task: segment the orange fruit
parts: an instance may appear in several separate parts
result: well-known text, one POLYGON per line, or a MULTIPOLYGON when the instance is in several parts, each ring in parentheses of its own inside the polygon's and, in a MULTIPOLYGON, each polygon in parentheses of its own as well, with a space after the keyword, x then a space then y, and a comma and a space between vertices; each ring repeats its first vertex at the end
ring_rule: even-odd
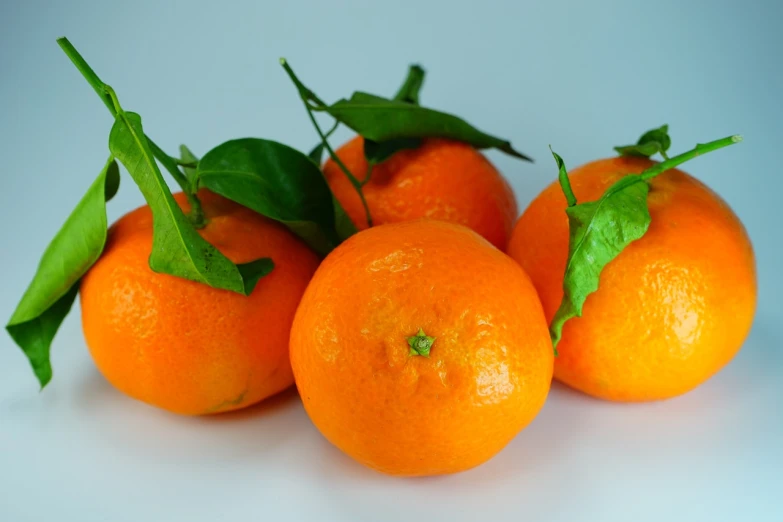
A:
MULTIPOLYGON (((570 386, 593 396, 616 401, 645 401, 673 397, 695 388, 726 365, 740 348, 751 327, 756 305, 756 275, 753 251, 744 227, 726 203, 705 185, 682 171, 672 169, 652 179, 648 200, 651 222, 647 233, 622 251, 602 272, 598 290, 587 298, 582 316, 566 322, 555 362, 554 377, 570 386)), ((509 244, 509 253, 527 271, 537 289, 549 321, 560 304, 569 240, 565 198, 556 182, 540 193, 518 221, 509 244)), ((638 173, 655 163, 645 158, 615 158, 596 161, 572 171, 569 177, 578 202, 598 200, 607 188, 627 173, 638 173)))
MULTIPOLYGON (((429 218, 461 224, 475 231, 501 250, 505 248, 518 211, 515 197, 508 183, 482 153, 465 143, 440 139, 428 139, 417 149, 402 150, 373 168, 370 179, 363 189, 374 224, 378 225, 412 220, 420 218, 429 218)), ((367 228, 366 215, 358 194, 338 165, 330 159, 324 165, 324 174, 335 196, 343 206, 351 219, 360 230, 367 228)), ((337 150, 336 154, 358 180, 366 179, 368 167, 363 151, 364 139, 358 136, 337 150)))
MULTIPOLYGON (((300 298, 318 263, 317 257, 288 230, 254 212, 206 191, 200 194, 208 224, 199 231, 204 238, 235 263, 244 263, 263 257, 272 257, 275 269, 260 280, 249 297, 152 271, 147 264, 152 245, 152 213, 146 205, 125 215, 110 228, 106 247, 101 257, 85 276, 80 288, 83 330, 90 352, 98 368, 111 384, 131 397, 175 413, 193 415, 221 412, 246 407, 288 387, 294 382, 287 353, 290 327, 300 298)), ((180 193, 174 197, 183 209, 189 209, 184 195, 180 193)))
POLYGON ((536 416, 544 402, 551 384, 553 352, 540 302, 528 277, 515 262, 466 227, 438 221, 419 220, 370 228, 351 237, 325 258, 307 289, 295 317, 291 335, 291 361, 304 407, 317 428, 330 442, 361 463, 387 474, 408 476, 453 473, 479 465, 497 453, 536 416))

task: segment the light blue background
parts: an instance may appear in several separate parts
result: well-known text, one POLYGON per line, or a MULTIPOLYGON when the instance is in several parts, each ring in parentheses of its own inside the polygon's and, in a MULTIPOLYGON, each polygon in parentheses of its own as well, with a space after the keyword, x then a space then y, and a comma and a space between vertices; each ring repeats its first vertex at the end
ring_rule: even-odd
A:
MULTIPOLYGON (((211 2, 7 1, 0 3, 0 115, 2 287, 0 317, 9 318, 45 246, 97 174, 107 156, 108 113, 54 42, 66 34, 102 77, 117 89, 125 108, 142 113, 148 133, 169 152, 183 141, 199 154, 227 139, 245 136, 269 137, 305 149, 316 140, 298 99, 276 60, 285 55, 303 80, 328 101, 357 90, 393 94, 411 61, 423 64, 428 72, 423 103, 462 115, 481 128, 506 138, 538 160, 533 166, 490 152, 515 189, 522 209, 556 174, 546 146, 551 143, 571 167, 612 153, 610 146, 629 142, 650 127, 669 122, 676 152, 710 139, 741 132, 746 142, 694 161, 685 168, 720 192, 746 224, 756 248, 759 273, 759 310, 753 332, 742 352, 726 370, 690 395, 658 404, 618 405, 592 400, 556 385, 542 414, 495 459, 475 470, 455 476, 416 480, 391 479, 364 469, 328 445, 309 422, 294 392, 244 412, 204 420, 174 417, 124 398, 100 378, 85 351, 76 308, 56 338, 53 356, 56 378, 40 395, 24 358, 5 335, 0 341, 0 520, 136 521, 143 520, 425 520, 444 515, 450 520, 751 521, 782 520, 783 413, 780 215, 783 69, 783 4, 779 1, 436 1, 354 2, 340 1, 211 2)), ((109 208, 111 220, 143 202, 128 178, 109 208)))

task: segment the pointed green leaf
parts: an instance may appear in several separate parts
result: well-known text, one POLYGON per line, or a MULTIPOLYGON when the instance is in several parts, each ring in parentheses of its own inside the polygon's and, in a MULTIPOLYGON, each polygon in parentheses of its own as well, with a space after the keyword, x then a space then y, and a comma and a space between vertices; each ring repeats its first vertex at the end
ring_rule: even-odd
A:
POLYGON ((530 161, 529 157, 519 152, 512 147, 510 142, 482 132, 459 117, 402 101, 391 100, 361 92, 355 92, 349 100, 343 99, 329 106, 320 107, 336 119, 367 139, 377 142, 382 142, 404 138, 418 138, 439 137, 465 142, 479 149, 494 148, 518 158, 530 161))
MULTIPOLYGON (((364 139, 364 151, 367 161, 372 165, 378 164, 390 157, 398 150, 419 148, 423 140, 417 138, 401 138, 382 142, 376 142, 368 139, 364 139)), ((419 92, 423 85, 425 75, 425 71, 420 65, 410 65, 407 77, 395 96, 394 100, 417 105, 419 101, 419 92)), ((313 148, 309 155, 313 161, 320 165, 325 148, 322 141, 313 148)), ((326 134, 327 138, 331 135, 339 124, 339 120, 332 129, 326 134)))
POLYGON ((27 356, 42 388, 50 381, 52 374, 50 359, 50 347, 57 330, 70 309, 78 290, 78 281, 98 259, 105 245, 107 232, 106 202, 112 198, 118 190, 120 177, 116 162, 111 157, 101 172, 44 252, 35 275, 6 327, 10 335, 27 356))
POLYGON ((580 317, 587 296, 598 289, 601 271, 631 243, 645 234, 651 220, 647 205, 648 184, 638 175, 628 175, 611 186, 598 201, 577 204, 566 209, 570 232, 568 260, 563 283, 564 297, 549 327, 555 349, 562 335, 562 328, 566 321, 574 317, 580 317))
POLYGON ((567 201, 567 204, 570 208, 578 203, 572 189, 565 164, 561 156, 560 156, 552 150, 550 145, 550 150, 554 158, 558 167, 558 179, 567 201))
POLYGON ((358 230, 336 197, 332 196, 335 220, 335 227, 338 237, 341 242, 350 237, 358 232, 358 230))
MULTIPOLYGON (((102 81, 73 46, 66 38, 59 38, 57 42, 72 62, 99 96, 115 119, 109 138, 109 149, 117 151, 115 155, 126 167, 143 194, 153 213, 153 246, 149 264, 153 270, 207 284, 214 287, 235 291, 246 295, 250 293, 258 279, 252 269, 253 263, 242 272, 227 258, 200 236, 176 203, 162 176, 155 159, 156 157, 180 186, 192 203, 197 202, 192 193, 197 187, 180 170, 175 159, 167 154, 143 133, 140 115, 123 111, 113 89, 102 81), (243 276, 250 278, 244 281, 243 276)), ((195 222, 201 223, 203 215, 192 216, 195 222)))
POLYGON ((323 157, 323 153, 325 149, 323 142, 321 142, 314 147, 308 154, 308 156, 315 164, 320 166, 322 162, 323 157))
POLYGON ((269 258, 261 258, 250 262, 236 265, 238 270, 242 276, 245 287, 245 294, 248 295, 252 292, 260 278, 265 276, 272 272, 274 268, 274 262, 269 258))
POLYGON ((246 138, 226 142, 209 151, 200 161, 198 167, 198 178, 201 185, 221 195, 285 225, 317 252, 325 256, 341 241, 336 229, 334 205, 331 192, 318 166, 302 153, 286 145, 265 139, 246 138))
POLYGON ((613 148, 622 156, 650 157, 659 153, 666 159, 666 153, 671 145, 671 139, 668 133, 668 124, 648 131, 642 135, 635 145, 621 146, 613 148))
POLYGON ((406 149, 415 149, 421 146, 423 140, 419 138, 399 138, 381 142, 377 142, 366 139, 364 141, 364 155, 370 165, 376 165, 384 161, 389 158, 397 152, 406 149))
MULTIPOLYGON (((357 233, 358 231, 355 225, 347 214, 338 199, 332 193, 332 203, 334 211, 334 224, 337 236, 340 242, 357 233)), ((326 146, 323 141, 316 146, 311 151, 308 156, 320 170, 321 160, 326 146)), ((333 128, 327 135, 331 134, 339 124, 338 121, 333 128)))
POLYGON ((253 285, 248 284, 236 265, 200 236, 190 223, 174 199, 154 159, 152 150, 144 134, 140 116, 135 113, 118 110, 109 138, 109 147, 113 154, 126 168, 140 189, 153 213, 153 245, 149 263, 152 270, 180 277, 211 286, 247 295, 252 291, 253 285))
MULTIPOLYGON (((699 156, 742 141, 741 136, 735 135, 702 144, 697 144, 693 149, 651 166, 639 174, 629 174, 608 188, 598 201, 576 204, 562 159, 553 152, 560 171, 559 176, 561 186, 569 202, 566 212, 569 222, 569 252, 563 284, 564 296, 550 324, 550 333, 555 350, 561 338, 564 324, 573 317, 581 317, 584 304, 589 295, 598 290, 600 275, 605 266, 614 259, 632 242, 644 236, 651 222, 647 201, 649 189, 648 181, 661 174, 699 156)), ((666 125, 656 131, 666 131, 666 125)))
POLYGON ((393 99, 397 101, 400 101, 417 105, 419 104, 419 94, 424 82, 426 72, 419 64, 414 64, 409 67, 408 74, 403 84, 395 95, 393 99))
MULTIPOLYGON (((364 155, 370 165, 376 165, 384 161, 389 158, 397 152, 406 149, 415 149, 421 146, 423 140, 420 138, 411 138, 406 137, 378 142, 368 139, 364 139, 364 155)), ((425 71, 420 65, 410 65, 408 74, 403 84, 392 100, 418 105, 419 103, 419 94, 424 82, 425 75, 425 71)))
MULTIPOLYGON (((180 159, 184 162, 197 164, 199 160, 186 145, 182 144, 180 147, 180 159)), ((186 165, 183 169, 192 190, 197 191, 199 187, 195 186, 197 167, 187 167, 186 165)))

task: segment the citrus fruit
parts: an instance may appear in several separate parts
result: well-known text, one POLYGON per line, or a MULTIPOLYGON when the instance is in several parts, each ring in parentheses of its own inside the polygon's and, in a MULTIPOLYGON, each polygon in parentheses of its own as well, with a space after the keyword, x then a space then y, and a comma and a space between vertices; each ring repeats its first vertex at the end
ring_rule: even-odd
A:
MULTIPOLYGON (((652 179, 648 199, 651 223, 646 234, 625 249, 602 271, 598 290, 587 297, 581 318, 573 318, 565 324, 555 363, 554 377, 570 386, 594 396, 615 401, 645 401, 673 397, 693 389, 725 366, 740 348, 751 327, 756 305, 756 275, 753 251, 746 230, 727 204, 704 184, 680 170, 669 170, 652 179)), ((531 204, 516 224, 509 246, 509 253, 529 274, 539 294, 548 320, 552 319, 563 297, 563 280, 568 252, 569 234, 565 198, 557 184, 550 185, 531 204)), ((645 158, 620 157, 593 162, 572 171, 568 178, 579 202, 594 201, 625 174, 638 173, 655 163, 645 158)))
MULTIPOLYGON (((475 231, 500 249, 504 249, 517 215, 517 203, 509 184, 483 154, 468 144, 441 139, 428 139, 418 148, 399 151, 385 161, 373 167, 369 180, 362 188, 374 225, 401 222, 425 217, 461 224, 475 231)), ((343 206, 358 229, 367 229, 367 220, 361 199, 345 174, 331 158, 324 165, 324 174, 335 196, 343 206)), ((368 165, 363 152, 364 139, 358 136, 337 150, 337 155, 355 177, 361 181, 367 177, 368 165)))
MULTIPOLYGON (((290 326, 300 298, 318 263, 317 257, 284 227, 228 200, 202 190, 200 194, 208 223, 199 233, 236 264, 270 256, 276 265, 271 273, 260 279, 249 297, 152 271, 147 264, 152 246, 152 213, 146 205, 125 215, 110 228, 105 251, 84 277, 80 290, 83 329, 90 352, 98 368, 110 383, 129 396, 172 412, 192 415, 222 412, 247 406, 289 387, 293 382, 288 353, 290 326)), ((189 209, 184 196, 181 192, 174 197, 183 209, 189 209)))
POLYGON ((452 473, 471 468, 491 458, 538 414, 551 385, 553 353, 542 308, 528 277, 515 262, 468 228, 445 222, 420 220, 379 226, 358 233, 339 246, 323 261, 306 291, 296 315, 291 334, 291 361, 304 407, 315 425, 329 441, 358 461, 384 473, 409 476, 452 473))

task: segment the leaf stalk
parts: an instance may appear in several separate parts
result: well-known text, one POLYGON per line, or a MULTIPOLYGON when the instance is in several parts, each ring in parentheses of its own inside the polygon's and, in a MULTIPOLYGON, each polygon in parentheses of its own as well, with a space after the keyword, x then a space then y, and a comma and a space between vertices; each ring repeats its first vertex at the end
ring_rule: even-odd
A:
POLYGON ((373 223, 369 207, 362 189, 366 181, 363 182, 357 179, 337 155, 331 146, 328 141, 328 137, 323 131, 317 121, 313 113, 314 110, 322 110, 327 105, 322 101, 309 89, 299 80, 285 58, 281 58, 280 63, 297 89, 304 104, 310 119, 331 159, 335 162, 347 177, 359 196, 364 210, 368 227, 372 227, 373 223), (316 102, 317 107, 313 107, 310 103, 310 101, 316 102))
MULTIPOLYGON (((66 37, 57 38, 57 43, 93 89, 98 95, 106 106, 114 119, 122 110, 114 90, 108 85, 103 82, 86 61, 66 37)), ((188 216, 194 227, 201 228, 205 225, 203 210, 201 203, 184 174, 180 170, 177 165, 177 160, 168 155, 147 136, 145 135, 155 157, 168 171, 185 194, 191 207, 191 211, 188 216)))

